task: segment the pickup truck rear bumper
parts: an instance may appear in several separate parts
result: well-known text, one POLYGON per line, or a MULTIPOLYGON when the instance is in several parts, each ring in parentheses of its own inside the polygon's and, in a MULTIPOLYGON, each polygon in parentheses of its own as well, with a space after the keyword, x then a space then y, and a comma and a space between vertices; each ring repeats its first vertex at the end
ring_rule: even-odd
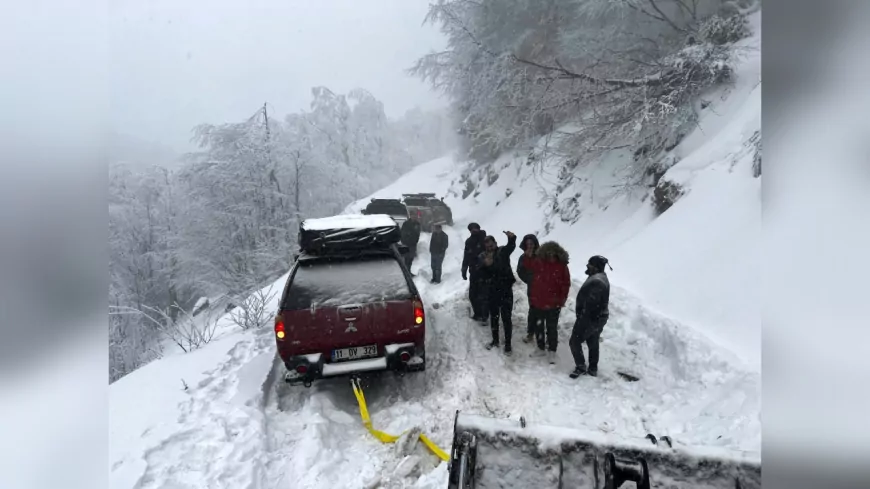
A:
POLYGON ((284 375, 285 382, 292 384, 301 384, 310 385, 313 381, 325 378, 351 375, 368 372, 388 370, 402 372, 420 371, 425 369, 425 359, 424 352, 413 343, 404 343, 400 344, 391 344, 384 347, 385 355, 377 357, 351 361, 335 362, 327 362, 323 354, 319 353, 301 355, 289 358, 285 362, 286 371, 284 375))

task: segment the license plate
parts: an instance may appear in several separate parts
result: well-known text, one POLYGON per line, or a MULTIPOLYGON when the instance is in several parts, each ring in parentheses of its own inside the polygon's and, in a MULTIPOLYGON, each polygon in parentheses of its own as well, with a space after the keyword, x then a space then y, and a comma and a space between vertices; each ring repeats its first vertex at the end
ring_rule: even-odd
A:
POLYGON ((378 355, 378 350, 377 345, 369 345, 365 346, 353 347, 333 350, 332 357, 332 361, 343 361, 374 357, 378 355))

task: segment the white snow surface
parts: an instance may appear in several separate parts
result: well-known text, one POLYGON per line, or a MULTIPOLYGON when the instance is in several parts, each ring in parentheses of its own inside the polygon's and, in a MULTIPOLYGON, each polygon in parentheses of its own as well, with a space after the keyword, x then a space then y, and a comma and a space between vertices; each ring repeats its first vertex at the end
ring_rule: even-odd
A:
MULTIPOLYGON (((449 452, 455 411, 516 420, 523 415, 531 425, 575 430, 597 439, 635 440, 647 434, 669 435, 682 450, 756 457, 761 447, 760 348, 759 290, 753 274, 760 257, 760 179, 751 178, 752 153, 743 144, 760 123, 760 97, 758 33, 750 41, 734 87, 711 94, 697 131, 673 150, 679 161, 666 176, 684 184, 688 193, 659 218, 641 196, 616 192, 614 165, 629 155, 613 154, 603 163, 578 170, 588 185, 576 224, 558 221, 545 233, 546 210, 539 206, 539 185, 548 186, 547 175, 533 175, 521 155, 505 154, 498 162, 498 180, 478 187, 479 193, 461 200, 459 177, 462 166, 447 156, 422 165, 370 197, 392 197, 411 192, 435 192, 451 206, 456 226, 443 226, 450 239, 441 284, 430 284, 428 234, 423 234, 412 270, 426 308, 426 371, 399 377, 385 372, 363 384, 374 428, 397 435, 418 429, 449 452), (466 225, 474 220, 504 244, 503 229, 521 235, 535 231, 541 241, 558 240, 571 254, 572 289, 559 323, 559 348, 556 366, 532 355, 537 347, 523 343, 528 307, 523 283, 515 287, 513 357, 483 347, 490 338, 489 328, 470 321, 464 282, 459 273, 466 225), (603 333, 598 378, 568 379, 573 364, 566 344, 574 318, 574 301, 587 257, 599 253, 611 258, 611 317, 603 333), (640 377, 638 382, 622 381, 617 370, 640 377)), ((110 485, 113 489, 266 488, 446 488, 447 468, 408 433, 395 445, 382 444, 364 429, 353 393, 346 378, 325 379, 308 388, 284 385, 271 328, 244 332, 226 325, 214 341, 193 353, 168 355, 110 385, 110 485)), ((360 222, 361 215, 336 218, 329 228, 360 222)), ((370 201, 368 197, 348 206, 347 214, 356 213, 370 201)), ((287 275, 269 286, 282 291, 287 275)), ((269 308, 277 309, 279 295, 274 296, 269 308)), ((751 20, 758 27, 760 13, 751 20)))
POLYGON ((396 222, 389 216, 380 214, 365 215, 359 214, 350 214, 320 218, 313 218, 304 220, 302 225, 304 229, 316 231, 335 229, 362 229, 376 227, 387 227, 396 226, 396 222))

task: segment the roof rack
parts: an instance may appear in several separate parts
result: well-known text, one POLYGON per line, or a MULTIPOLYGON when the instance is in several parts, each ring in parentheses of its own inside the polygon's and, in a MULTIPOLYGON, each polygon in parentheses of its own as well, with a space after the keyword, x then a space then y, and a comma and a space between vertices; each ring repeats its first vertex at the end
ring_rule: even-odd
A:
POLYGON ((374 215, 342 215, 323 218, 307 219, 300 224, 299 239, 300 249, 307 253, 314 254, 332 253, 370 248, 388 248, 393 244, 400 241, 400 234, 398 223, 387 215, 379 214, 374 215))

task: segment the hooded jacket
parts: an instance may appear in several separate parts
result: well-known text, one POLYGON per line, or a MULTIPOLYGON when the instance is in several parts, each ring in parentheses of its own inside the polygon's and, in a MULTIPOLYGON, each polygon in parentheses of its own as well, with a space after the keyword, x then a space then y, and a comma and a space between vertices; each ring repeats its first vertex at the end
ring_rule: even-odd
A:
POLYGON ((529 297, 530 306, 536 309, 549 310, 564 307, 568 296, 571 283, 570 273, 568 268, 569 254, 557 242, 547 242, 540 246, 534 256, 526 261, 526 267, 532 272, 532 278, 529 297))
MULTIPOLYGON (((532 280, 532 272, 526 265, 527 256, 523 253, 519 258, 517 264, 517 274, 521 280, 529 286, 527 292, 530 293, 530 288, 532 280)), ((540 246, 537 237, 532 234, 527 234, 523 238, 519 247, 524 253, 526 250, 526 240, 532 240, 532 244, 533 252, 536 252, 540 246)))
POLYGON ((601 271, 589 276, 579 290, 576 301, 576 316, 578 322, 590 325, 598 329, 603 328, 609 317, 609 299, 610 287, 609 280, 605 272, 601 271))

